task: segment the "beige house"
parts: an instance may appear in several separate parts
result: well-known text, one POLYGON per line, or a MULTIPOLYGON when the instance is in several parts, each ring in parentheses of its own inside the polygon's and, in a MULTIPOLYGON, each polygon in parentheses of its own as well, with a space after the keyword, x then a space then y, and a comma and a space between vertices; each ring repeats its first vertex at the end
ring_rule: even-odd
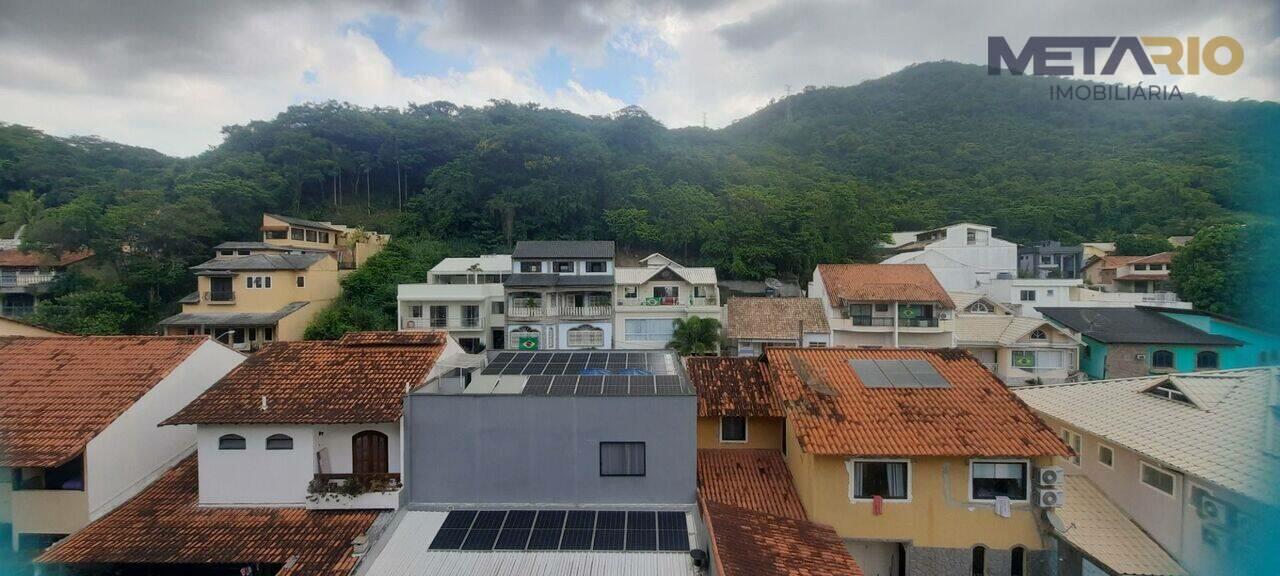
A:
POLYGON ((389 240, 389 236, 325 222, 318 222, 264 213, 261 242, 225 242, 214 247, 214 258, 191 268, 197 276, 197 291, 181 299, 182 312, 158 322, 162 333, 168 335, 208 335, 240 351, 254 351, 267 342, 300 340, 311 319, 338 297, 341 291, 340 278, 383 248, 389 240))
POLYGON ((21 320, 0 316, 0 336, 52 337, 63 336, 68 336, 65 334, 49 330, 21 320))
POLYGON ((785 298, 735 297, 726 305, 726 336, 738 356, 759 356, 767 347, 776 346, 801 347, 824 347, 830 345, 831 332, 820 298, 785 298))
POLYGON ((621 349, 662 349, 670 340, 675 320, 694 316, 721 319, 720 297, 715 269, 710 267, 686 267, 660 254, 655 253, 641 260, 638 267, 616 267, 615 272, 614 301, 614 347, 621 349))
POLYGON ((1064 382, 1078 374, 1078 350, 1082 343, 1075 337, 1044 319, 987 313, 989 314, 957 314, 956 319, 956 346, 968 351, 1009 386, 1064 382))
POLYGON ((954 346, 954 303, 929 266, 922 264, 822 264, 817 266, 809 290, 809 295, 820 299, 832 332, 831 345, 841 347, 915 347, 946 348, 954 346))

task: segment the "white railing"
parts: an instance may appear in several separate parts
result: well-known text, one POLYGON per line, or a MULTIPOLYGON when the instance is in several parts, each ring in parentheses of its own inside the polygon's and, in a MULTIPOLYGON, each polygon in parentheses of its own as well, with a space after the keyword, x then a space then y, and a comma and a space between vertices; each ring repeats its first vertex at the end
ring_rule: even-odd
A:
POLYGON ((548 309, 539 304, 534 306, 517 306, 513 305, 507 307, 506 316, 514 318, 540 318, 550 315, 548 309))
POLYGON ((612 315, 612 306, 608 305, 592 305, 594 306, 570 307, 563 307, 558 310, 558 315, 567 318, 586 318, 603 317, 612 315))
POLYGON ((410 317, 402 320, 401 325, 402 330, 449 329, 478 329, 483 327, 484 323, 481 317, 466 317, 458 318, 454 317, 446 318, 434 318, 410 317))
POLYGON ((635 297, 633 298, 622 298, 622 305, 629 306, 653 306, 657 307, 674 306, 718 306, 716 299, 703 297, 699 298, 673 297, 662 298, 650 297, 635 297))
POLYGON ((45 283, 53 281, 56 276, 54 273, 37 273, 34 274, 0 275, 0 286, 11 287, 19 287, 45 283))

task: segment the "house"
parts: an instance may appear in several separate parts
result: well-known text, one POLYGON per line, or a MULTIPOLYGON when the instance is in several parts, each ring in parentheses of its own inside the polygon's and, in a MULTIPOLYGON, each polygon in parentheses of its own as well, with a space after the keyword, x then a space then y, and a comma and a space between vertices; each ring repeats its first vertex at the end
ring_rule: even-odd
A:
POLYGON ((955 328, 956 346, 970 353, 1009 386, 1062 382, 1077 375, 1079 371, 1079 351, 1082 341, 1074 334, 1044 319, 1003 314, 995 310, 984 312, 973 312, 975 302, 956 315, 955 328))
POLYGON ((93 254, 88 251, 71 252, 55 257, 42 252, 24 251, 15 246, 0 250, 0 316, 12 318, 21 318, 33 314, 39 295, 46 293, 53 281, 69 268, 90 258, 93 254))
POLYGON ((786 410, 786 462, 809 521, 832 526, 865 574, 1044 574, 1053 558, 1041 518, 1046 507, 1053 505, 1054 483, 1039 473, 1057 457, 1074 453, 993 375, 966 352, 955 350, 877 350, 834 348, 770 348, 765 354, 771 381, 786 410))
POLYGON ((1036 278, 1080 278, 1084 260, 1084 248, 1079 245, 1063 246, 1059 241, 1045 241, 1026 246, 1018 246, 1018 273, 1019 277, 1036 278))
POLYGON ((38 551, 109 513, 164 473, 191 450, 197 435, 192 427, 155 428, 161 420, 203 392, 243 360, 243 356, 204 337, 87 337, 42 338, 0 337, 0 458, 0 535, 5 536, 4 547, 24 552, 38 551))
POLYGON ((1083 252, 1083 262, 1086 263, 1095 258, 1100 258, 1105 256, 1109 256, 1115 253, 1117 249, 1114 242, 1085 242, 1080 245, 1083 252))
POLYGON ((436 367, 442 356, 462 351, 442 332, 369 332, 348 334, 338 341, 281 342, 266 347, 198 398, 162 423, 166 425, 196 425, 198 441, 199 504, 211 506, 248 506, 263 505, 325 508, 332 504, 322 496, 329 482, 389 480, 387 490, 375 491, 339 505, 350 507, 397 508, 401 465, 401 432, 402 398, 406 391, 442 371, 436 367), (245 469, 254 470, 254 475, 243 475, 245 469))
POLYGON ((820 299, 832 333, 831 344, 837 346, 894 347, 953 347, 953 322, 954 303, 929 267, 922 264, 819 264, 815 270, 808 293, 820 299))
POLYGON ((1060 518, 1053 524, 1063 546, 1063 576, 1099 573, 1095 567, 1112 574, 1192 574, 1209 576, 1252 573, 1234 563, 1274 545, 1270 534, 1252 529, 1259 519, 1276 512, 1278 488, 1273 459, 1280 448, 1280 375, 1275 368, 1250 369, 1155 375, 1020 389, 1015 393, 1071 444, 1076 455, 1058 460, 1067 473, 1065 506, 1052 512, 1060 518))
POLYGON ((727 322, 726 337, 739 356, 759 356, 767 346, 811 346, 818 347, 830 345, 831 332, 821 298, 778 298, 738 297, 730 300, 726 307, 727 322))
POLYGON ((272 246, 311 251, 327 251, 333 253, 341 271, 347 271, 355 269, 384 248, 392 240, 389 235, 327 222, 319 222, 275 214, 264 214, 261 228, 263 243, 272 246))
POLYGON ((1241 352, 1244 341, 1222 334, 1212 333, 1180 320, 1157 307, 1111 308, 1073 307, 1068 308, 1040 308, 1045 318, 1080 337, 1082 342, 1080 368, 1092 379, 1122 378, 1169 372, 1184 372, 1256 366, 1258 357, 1254 348, 1241 352))
POLYGON ((162 423, 160 430, 195 427, 197 450, 147 490, 36 559, 39 564, 83 569, 136 571, 140 573, 232 573, 249 567, 251 574, 349 574, 390 517, 389 511, 399 506, 402 489, 402 401, 406 392, 442 371, 440 358, 461 353, 459 346, 443 332, 368 332, 348 334, 338 341, 277 342, 269 345, 162 423))
POLYGON ((1100 288, 1104 291, 1111 292, 1154 294, 1169 292, 1169 276, 1173 252, 1163 252, 1147 256, 1105 256, 1089 260, 1085 265, 1084 276, 1086 283, 1100 288))
MULTIPOLYGON (((614 258, 616 245, 611 241, 522 241, 517 244, 512 254, 512 273, 504 283, 506 300, 507 348, 524 350, 553 349, 610 349, 614 342, 614 314, 613 301, 615 282, 614 258)), ((647 338, 661 338, 662 333, 646 333, 647 338)))
POLYGON ((485 255, 478 257, 463 257, 445 258, 429 271, 426 283, 399 285, 397 291, 398 326, 400 330, 444 330, 454 337, 466 352, 477 353, 487 349, 500 350, 506 348, 506 301, 503 283, 513 274, 510 255, 485 255))
POLYGON ((41 327, 26 321, 16 318, 12 318, 0 316, 0 337, 9 336, 22 336, 45 337, 66 336, 68 335, 41 327))
POLYGON ((698 397, 697 443, 699 450, 712 448, 733 449, 766 449, 781 450, 783 446, 783 419, 785 415, 780 401, 769 382, 765 368, 756 357, 691 357, 686 359, 686 371, 698 397))
POLYGON ((993 237, 994 227, 969 223, 960 223, 925 231, 894 234, 892 244, 884 247, 894 254, 881 262, 887 264, 924 264, 929 266, 938 280, 947 290, 962 291, 978 289, 994 279, 1002 276, 1013 277, 1017 275, 1018 261, 1017 244, 993 237))
POLYGON ((804 291, 797 282, 784 282, 775 278, 767 278, 761 281, 753 280, 720 280, 718 284, 723 301, 727 302, 737 297, 772 297, 795 298, 804 297, 804 291))
POLYGON ((490 350, 430 381, 406 397, 404 434, 406 482, 405 508, 394 530, 374 553, 365 573, 371 576, 411 574, 663 574, 695 576, 701 572, 690 552, 704 547, 696 503, 696 400, 675 353, 668 351, 495 351, 490 350))
POLYGON ((1038 307, 1051 306, 1072 306, 1072 293, 1083 283, 1080 279, 1057 278, 996 278, 985 286, 983 292, 996 301, 1013 309, 1018 315, 1034 317, 1040 317, 1038 307))
POLYGON ((715 269, 711 267, 686 267, 656 252, 640 260, 637 267, 617 267, 615 272, 614 347, 618 349, 664 349, 673 334, 675 320, 693 317, 713 318, 720 321, 721 313, 719 291, 715 269))
POLYGON ((816 576, 861 576, 863 572, 846 549, 842 540, 831 526, 809 521, 781 453, 777 450, 730 450, 700 449, 698 455, 699 501, 703 519, 707 527, 711 562, 716 574, 723 576, 789 576, 797 574, 816 576))

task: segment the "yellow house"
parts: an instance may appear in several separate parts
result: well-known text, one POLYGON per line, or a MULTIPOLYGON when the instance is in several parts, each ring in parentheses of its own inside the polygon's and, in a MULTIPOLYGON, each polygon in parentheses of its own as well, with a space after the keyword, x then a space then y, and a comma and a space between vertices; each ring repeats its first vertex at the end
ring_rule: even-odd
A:
POLYGON ((0 336, 54 337, 69 335, 46 329, 19 319, 9 318, 0 315, 0 336))
POLYGON ((273 214, 264 214, 262 227, 263 243, 272 246, 299 249, 310 251, 332 251, 341 271, 352 270, 362 265, 367 259, 383 249, 390 240, 391 236, 326 222, 320 222, 273 214))
POLYGON ((1059 455, 1070 454, 1069 448, 995 377, 970 355, 958 350, 811 348, 770 348, 765 355, 769 379, 787 411, 784 455, 810 521, 833 526, 866 574, 976 574, 996 576, 1024 576, 1043 573, 1050 559, 1048 528, 1040 498, 1061 488, 1039 473, 1059 455))
POLYGON ((699 449, 758 449, 781 450, 783 446, 784 411, 780 402, 767 380, 763 366, 756 357, 691 357, 686 359, 686 371, 698 394, 697 445, 699 449))

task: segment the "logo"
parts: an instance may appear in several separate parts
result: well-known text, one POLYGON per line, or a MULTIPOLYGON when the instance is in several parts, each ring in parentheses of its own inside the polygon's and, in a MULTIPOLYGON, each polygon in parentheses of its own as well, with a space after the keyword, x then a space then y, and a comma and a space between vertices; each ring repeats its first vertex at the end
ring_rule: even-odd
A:
POLYGON ((988 74, 1000 75, 1005 66, 1012 75, 1023 75, 1029 66, 1033 75, 1114 75, 1121 64, 1127 61, 1133 62, 1144 75, 1156 75, 1158 65, 1169 75, 1199 75, 1204 71, 1217 75, 1234 74, 1244 63, 1244 50, 1240 43, 1230 36, 1217 36, 1203 42, 1200 37, 1191 36, 1184 39, 1162 36, 1034 36, 1029 38, 1020 52, 1015 54, 1005 37, 991 35, 988 39, 988 74))

